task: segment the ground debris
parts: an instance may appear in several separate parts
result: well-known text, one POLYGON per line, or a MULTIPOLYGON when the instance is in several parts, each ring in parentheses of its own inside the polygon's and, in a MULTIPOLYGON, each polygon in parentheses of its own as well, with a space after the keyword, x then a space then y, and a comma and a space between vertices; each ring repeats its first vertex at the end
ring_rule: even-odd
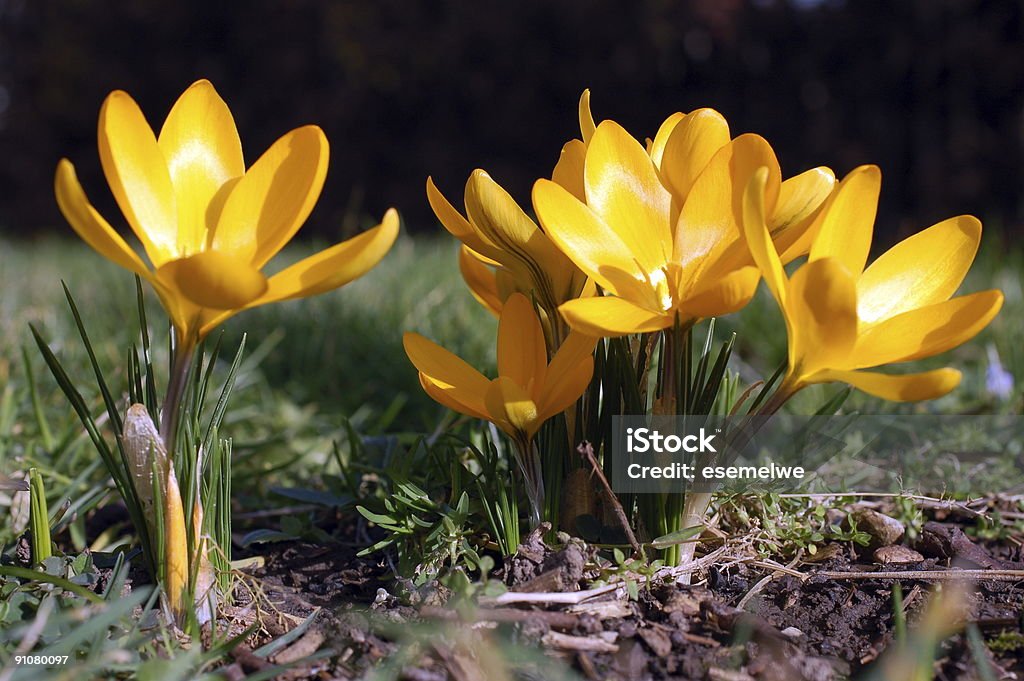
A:
POLYGON ((924 558, 921 554, 914 550, 901 545, 882 546, 874 551, 873 556, 876 563, 887 565, 905 565, 916 564, 922 562, 924 558))
MULTIPOLYGON (((386 560, 359 559, 348 550, 336 551, 296 544, 266 556, 265 567, 255 570, 266 596, 282 611, 275 636, 294 627, 316 606, 325 609, 324 623, 291 645, 338 651, 327 666, 315 670, 325 678, 362 679, 380 664, 408 654, 398 678, 417 679, 524 678, 506 667, 495 651, 510 643, 542 649, 541 659, 571 665, 586 679, 654 679, 750 681, 828 681, 860 676, 892 642, 894 582, 904 585, 904 611, 911 629, 928 601, 932 583, 967 576, 975 579, 965 620, 975 623, 987 643, 998 646, 988 654, 994 669, 1020 675, 1024 639, 1019 614, 1024 602, 1024 581, 1015 570, 1021 550, 1004 550, 998 540, 974 541, 955 523, 917 525, 918 538, 909 548, 895 543, 867 551, 845 540, 819 546, 815 555, 764 556, 729 538, 685 569, 697 575, 692 586, 676 582, 680 569, 661 568, 653 576, 631 575, 639 590, 626 590, 625 582, 599 573, 605 564, 588 545, 561 534, 554 545, 545 544, 546 525, 525 538, 517 553, 491 574, 513 589, 504 595, 466 601, 437 582, 400 587, 386 560), (927 552, 919 542, 933 542, 927 552), (958 570, 960 564, 981 569, 958 570)), ((961 637, 955 637, 940 651, 939 665, 949 678, 970 678, 972 655, 961 637)), ((241 650, 227 676, 259 671, 241 650)), ((254 604, 236 603, 238 617, 249 617, 254 604)), ((864 509, 889 518, 884 501, 864 509)), ((296 653, 287 647, 273 661, 296 653)), ((946 515, 974 522, 971 514, 946 515)), ((534 677, 546 678, 542 661, 534 677)))

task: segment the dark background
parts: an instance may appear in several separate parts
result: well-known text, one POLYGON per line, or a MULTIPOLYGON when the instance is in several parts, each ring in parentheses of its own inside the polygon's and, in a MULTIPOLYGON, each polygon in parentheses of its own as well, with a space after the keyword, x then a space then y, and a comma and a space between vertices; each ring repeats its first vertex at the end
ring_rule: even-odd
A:
POLYGON ((0 230, 10 235, 67 229, 54 204, 51 177, 60 156, 72 158, 91 198, 114 225, 123 226, 100 172, 94 133, 99 107, 108 92, 118 87, 131 93, 156 128, 179 93, 198 77, 210 78, 235 114, 249 163, 286 130, 310 122, 324 127, 333 148, 325 193, 303 233, 334 239, 395 204, 412 231, 437 230, 422 189, 429 173, 456 203, 469 171, 482 166, 526 205, 532 180, 549 174, 563 142, 578 134, 575 105, 583 88, 591 88, 595 118, 614 118, 642 139, 670 112, 712 105, 729 119, 734 134, 757 131, 771 140, 788 175, 822 163, 843 174, 862 162, 878 163, 885 174, 879 229, 894 237, 955 214, 974 213, 991 226, 1019 232, 1024 212, 1021 196, 1024 162, 1024 8, 1016 0, 635 0, 523 0, 497 3, 413 0, 266 0, 187 2, 88 0, 0 0, 0 230))

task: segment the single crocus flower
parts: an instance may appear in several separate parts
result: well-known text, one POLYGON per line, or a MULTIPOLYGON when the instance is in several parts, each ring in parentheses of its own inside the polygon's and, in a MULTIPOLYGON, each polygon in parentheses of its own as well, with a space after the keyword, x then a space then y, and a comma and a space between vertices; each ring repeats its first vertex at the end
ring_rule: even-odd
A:
POLYGON ((538 460, 533 451, 532 439, 544 422, 565 410, 579 398, 590 382, 594 369, 593 352, 597 339, 572 331, 549 361, 542 326, 529 300, 521 293, 513 293, 502 306, 498 330, 497 352, 498 378, 489 379, 454 354, 416 333, 405 332, 403 342, 407 354, 419 373, 420 383, 427 394, 440 403, 460 413, 492 422, 514 440, 534 508, 534 518, 538 523, 543 493, 538 460))
POLYGON ((571 190, 562 183, 541 179, 534 186, 533 201, 541 226, 559 248, 609 295, 568 301, 559 308, 570 327, 595 336, 614 336, 657 331, 736 311, 750 301, 760 276, 740 236, 741 195, 751 174, 761 165, 769 166, 768 200, 770 223, 786 254, 796 257, 804 236, 831 187, 831 171, 819 168, 783 182, 775 154, 763 137, 747 134, 730 140, 727 125, 718 113, 707 109, 667 120, 649 151, 613 121, 602 121, 586 143, 581 189, 571 190))
POLYGON ((89 203, 69 160, 60 160, 54 187, 59 208, 78 235, 104 257, 146 279, 154 287, 176 330, 177 352, 161 430, 172 452, 176 405, 194 346, 215 327, 241 310, 273 302, 315 295, 341 286, 364 274, 382 259, 396 238, 399 226, 397 213, 391 208, 377 227, 307 258, 268 278, 260 271, 292 238, 310 213, 320 193, 327 172, 329 143, 317 126, 305 126, 285 134, 246 170, 239 138, 231 112, 210 83, 202 79, 187 89, 174 105, 156 136, 135 101, 124 91, 115 91, 106 98, 99 115, 98 140, 101 165, 113 195, 150 261, 148 265, 89 203))
POLYGON ((88 201, 69 160, 61 159, 56 170, 55 193, 61 211, 79 236, 102 255, 151 283, 174 325, 177 344, 158 434, 144 408, 130 408, 123 434, 136 467, 149 477, 154 456, 160 478, 147 484, 136 480, 152 504, 154 486, 159 482, 163 527, 162 584, 172 611, 180 618, 189 606, 183 601, 193 574, 194 598, 205 600, 213 582, 201 539, 192 555, 187 552, 185 525, 190 521, 198 538, 204 512, 196 492, 191 509, 184 509, 173 466, 179 408, 194 348, 213 328, 239 311, 272 302, 314 295, 340 286, 364 274, 386 254, 398 234, 398 213, 388 210, 379 226, 297 263, 268 278, 261 270, 291 239, 309 215, 323 186, 328 160, 327 139, 317 126, 306 126, 287 133, 246 170, 238 134, 229 109, 209 82, 201 80, 189 87, 174 104, 158 135, 150 128, 136 102, 126 92, 114 91, 105 100, 99 115, 98 142, 102 169, 121 211, 143 247, 148 263, 132 249, 88 201))
POLYGON ((773 400, 774 409, 800 388, 813 383, 844 382, 873 395, 894 401, 916 401, 938 398, 959 385, 961 372, 950 368, 900 375, 863 371, 870 368, 930 357, 960 345, 980 332, 997 314, 1004 300, 1001 291, 989 290, 953 298, 976 256, 981 234, 981 223, 971 215, 947 219, 898 243, 866 268, 882 175, 876 166, 862 166, 847 174, 822 210, 820 227, 811 246, 808 262, 788 277, 769 235, 765 220, 764 190, 768 172, 762 168, 753 176, 744 198, 744 227, 751 251, 785 317, 789 342, 788 371, 773 400))
POLYGON ((392 208, 377 227, 299 262, 268 278, 260 270, 287 244, 308 217, 322 189, 328 166, 328 142, 317 126, 304 126, 285 134, 246 170, 239 138, 231 112, 210 83, 201 79, 186 90, 174 105, 156 136, 135 101, 124 91, 109 94, 100 111, 98 131, 100 158, 106 179, 130 227, 145 249, 148 265, 89 203, 70 161, 62 159, 58 165, 55 184, 58 205, 75 232, 99 253, 152 283, 174 325, 180 345, 191 346, 228 317, 244 309, 278 301, 309 296, 339 287, 369 271, 386 253, 398 234, 398 216, 392 208))
POLYGON ((515 291, 536 299, 544 313, 544 322, 549 328, 550 347, 557 348, 566 334, 556 310, 561 303, 589 293, 586 289, 587 279, 557 247, 505 190, 484 171, 478 169, 471 174, 465 189, 465 216, 459 213, 438 190, 431 177, 427 181, 428 201, 443 226, 464 244, 460 258, 460 269, 474 296, 497 316, 505 300, 515 291))

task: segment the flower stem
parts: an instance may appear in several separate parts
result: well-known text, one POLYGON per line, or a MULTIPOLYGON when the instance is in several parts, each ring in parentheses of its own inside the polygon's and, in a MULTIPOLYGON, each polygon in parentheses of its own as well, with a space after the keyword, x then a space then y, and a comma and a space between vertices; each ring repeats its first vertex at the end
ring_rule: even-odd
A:
POLYGON ((523 476, 530 505, 531 529, 535 528, 541 524, 544 500, 544 489, 542 473, 539 458, 536 456, 531 438, 524 434, 515 438, 517 457, 521 472, 523 476))
POLYGON ((803 387, 797 381, 792 379, 791 376, 787 376, 779 387, 772 395, 758 410, 755 415, 758 416, 769 416, 774 414, 803 387))
POLYGON ((161 410, 161 424, 160 433, 168 453, 172 460, 176 452, 176 440, 180 408, 193 358, 194 343, 188 342, 179 342, 173 359, 167 392, 161 410))

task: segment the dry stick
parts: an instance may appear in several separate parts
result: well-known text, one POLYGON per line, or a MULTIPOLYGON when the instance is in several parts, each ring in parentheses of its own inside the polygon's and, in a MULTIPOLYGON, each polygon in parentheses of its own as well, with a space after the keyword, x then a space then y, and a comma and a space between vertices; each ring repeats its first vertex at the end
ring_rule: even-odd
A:
POLYGON ((795 573, 801 577, 804 576, 793 569, 803 557, 803 551, 801 548, 793 560, 787 566, 775 565, 756 560, 753 564, 763 566, 774 571, 767 575, 757 582, 741 599, 737 604, 736 608, 742 610, 747 603, 780 573, 793 575, 795 573))
MULTIPOLYGON (((793 498, 824 499, 840 497, 877 498, 904 498, 916 501, 930 503, 949 510, 957 509, 975 517, 985 517, 986 513, 970 508, 967 504, 974 503, 980 500, 968 502, 960 502, 953 500, 944 500, 939 498, 920 495, 911 495, 899 493, 846 492, 848 493, 786 493, 778 494, 779 498, 793 498)), ((1006 511, 1002 514, 1008 517, 1006 511)))
MULTIPOLYGON (((553 604, 564 604, 575 605, 598 596, 614 592, 616 597, 624 597, 627 593, 625 583, 621 581, 584 591, 572 592, 507 592, 497 597, 480 599, 480 606, 490 607, 518 603, 553 604)), ((666 567, 655 572, 651 579, 675 578, 681 575, 695 572, 715 562, 727 549, 723 546, 700 559, 681 566, 666 567)))
POLYGON ((853 580, 862 579, 895 579, 932 580, 949 580, 972 579, 983 581, 1015 581, 1024 580, 1024 570, 1000 569, 952 569, 948 570, 877 571, 873 572, 840 572, 824 571, 808 573, 803 578, 807 579, 816 576, 837 580, 849 579, 853 580))
POLYGON ((604 493, 624 531, 630 544, 634 551, 634 557, 638 558, 643 555, 643 551, 630 525, 624 510, 597 461, 591 443, 583 440, 577 448, 577 452, 586 459, 601 484, 604 493))
POLYGON ((571 629, 579 624, 580 619, 578 615, 561 612, 555 612, 528 610, 521 610, 509 608, 482 608, 474 610, 468 613, 468 619, 463 620, 463 614, 450 609, 434 606, 425 606, 420 609, 420 615, 425 618, 449 621, 462 621, 466 623, 489 622, 502 623, 541 622, 552 628, 571 629))

